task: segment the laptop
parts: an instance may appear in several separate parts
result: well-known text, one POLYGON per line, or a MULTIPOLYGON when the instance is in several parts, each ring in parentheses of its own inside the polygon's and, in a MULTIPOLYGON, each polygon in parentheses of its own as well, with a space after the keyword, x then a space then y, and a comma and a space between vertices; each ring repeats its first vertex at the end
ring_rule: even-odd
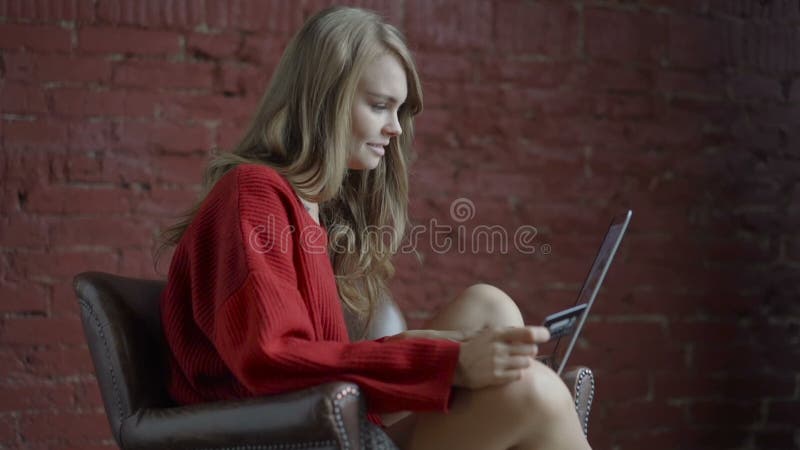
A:
POLYGON ((552 355, 552 368, 558 363, 557 374, 561 375, 571 354, 574 349, 592 306, 596 300, 599 291, 608 270, 630 222, 633 211, 629 211, 614 218, 611 223, 592 266, 575 303, 577 305, 586 304, 585 308, 577 320, 577 325, 573 333, 557 338, 552 355), (563 338, 569 338, 569 342, 562 357, 558 358, 558 348, 563 338))

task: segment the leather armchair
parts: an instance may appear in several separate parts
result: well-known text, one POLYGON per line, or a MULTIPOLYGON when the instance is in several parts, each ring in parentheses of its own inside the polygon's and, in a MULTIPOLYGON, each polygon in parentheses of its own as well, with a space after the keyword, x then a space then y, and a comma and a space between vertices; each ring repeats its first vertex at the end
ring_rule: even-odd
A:
MULTIPOLYGON (((229 401, 187 406, 175 406, 167 393, 165 381, 167 350, 162 333, 159 314, 159 297, 165 283, 161 281, 127 278, 99 272, 88 272, 77 275, 73 283, 80 304, 82 320, 104 405, 114 439, 123 450, 144 449, 354 449, 360 449, 360 424, 365 418, 365 401, 357 385, 349 382, 334 382, 284 394, 238 401, 229 401)), ((585 432, 594 392, 594 377, 588 368, 578 368, 565 375, 564 380, 571 388, 585 432)), ((369 339, 402 332, 406 324, 396 305, 389 300, 377 313, 368 332, 369 339)))

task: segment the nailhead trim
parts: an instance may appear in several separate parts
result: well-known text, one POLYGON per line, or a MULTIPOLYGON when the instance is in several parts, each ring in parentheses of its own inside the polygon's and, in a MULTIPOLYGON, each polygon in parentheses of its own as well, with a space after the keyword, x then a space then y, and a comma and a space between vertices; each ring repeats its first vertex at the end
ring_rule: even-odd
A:
POLYGON ((350 441, 349 441, 344 423, 342 411, 342 401, 348 397, 353 396, 357 396, 360 392, 354 387, 348 386, 335 394, 333 403, 334 409, 334 417, 338 432, 343 439, 343 444, 344 446, 342 450, 350 450, 350 441))
POLYGON ((590 371, 586 369, 582 369, 578 374, 576 388, 577 394, 575 397, 575 407, 578 408, 581 395, 582 385, 585 379, 588 375, 590 382, 590 389, 587 400, 587 404, 582 426, 585 435, 588 435, 589 416, 595 393, 595 381, 590 371))

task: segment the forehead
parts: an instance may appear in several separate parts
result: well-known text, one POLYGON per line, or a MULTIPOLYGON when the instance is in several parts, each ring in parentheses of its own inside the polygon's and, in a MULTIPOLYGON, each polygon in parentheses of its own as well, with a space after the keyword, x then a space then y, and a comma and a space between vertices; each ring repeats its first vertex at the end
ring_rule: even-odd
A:
POLYGON ((359 84, 361 88, 367 91, 381 95, 393 97, 401 103, 405 101, 407 94, 407 83, 405 71, 399 58, 391 53, 384 53, 367 64, 359 84))

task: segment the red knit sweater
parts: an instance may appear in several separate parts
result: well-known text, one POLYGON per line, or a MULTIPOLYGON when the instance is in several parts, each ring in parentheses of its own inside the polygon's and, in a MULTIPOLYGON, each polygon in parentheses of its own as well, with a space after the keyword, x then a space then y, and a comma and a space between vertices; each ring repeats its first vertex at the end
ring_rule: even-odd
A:
POLYGON ((405 410, 446 410, 459 350, 457 342, 423 339, 349 342, 332 268, 327 252, 327 233, 309 215, 287 181, 266 166, 241 165, 224 176, 210 192, 176 248, 169 271, 168 282, 161 299, 162 323, 171 354, 169 389, 174 399, 182 404, 250 397, 299 389, 335 380, 355 381, 366 394, 370 412, 377 413, 405 410))

